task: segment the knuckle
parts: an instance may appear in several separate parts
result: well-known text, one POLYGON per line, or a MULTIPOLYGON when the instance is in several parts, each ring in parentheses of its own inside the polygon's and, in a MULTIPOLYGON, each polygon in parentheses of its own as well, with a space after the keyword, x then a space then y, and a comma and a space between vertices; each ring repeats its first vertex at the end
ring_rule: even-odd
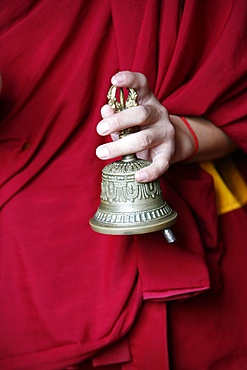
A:
POLYGON ((143 150, 150 147, 152 145, 154 138, 153 134, 151 130, 146 130, 142 132, 139 138, 139 143, 141 150, 143 150))
POLYGON ((169 161, 166 159, 164 159, 162 163, 157 163, 153 170, 154 177, 157 178, 163 174, 167 171, 170 165, 169 161))
POLYGON ((147 79, 145 75, 141 73, 138 73, 139 79, 140 77, 141 85, 144 86, 148 84, 148 83, 147 79))
POLYGON ((166 137, 166 139, 171 140, 173 140, 175 137, 175 127, 166 120, 162 120, 160 121, 159 122, 160 132, 162 137, 166 137))
POLYGON ((136 107, 136 113, 140 121, 141 122, 143 122, 147 121, 150 115, 150 112, 148 107, 144 105, 140 105, 136 107))
POLYGON ((165 173, 168 169, 170 165, 170 161, 167 159, 165 159, 163 163, 163 169, 162 173, 165 173))
POLYGON ((114 131, 120 131, 122 128, 122 123, 121 118, 118 113, 116 114, 114 114, 112 118, 112 127, 114 131))
POLYGON ((154 167, 152 171, 152 178, 156 179, 161 175, 160 170, 158 167, 154 167))
POLYGON ((145 75, 139 72, 135 72, 125 71, 126 75, 126 78, 127 82, 134 81, 132 80, 137 80, 139 85, 142 87, 143 87, 148 84, 148 81, 145 75))
POLYGON ((133 79, 133 77, 134 73, 130 71, 124 71, 126 80, 129 81, 133 79))

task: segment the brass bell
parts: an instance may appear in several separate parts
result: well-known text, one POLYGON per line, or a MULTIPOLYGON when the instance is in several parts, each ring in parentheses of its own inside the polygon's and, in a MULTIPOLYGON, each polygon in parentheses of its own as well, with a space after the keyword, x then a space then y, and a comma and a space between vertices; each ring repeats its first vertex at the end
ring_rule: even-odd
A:
MULTIPOLYGON (((101 194, 101 200, 100 205, 93 218, 90 219, 90 225, 94 231, 104 234, 120 235, 141 234, 163 230, 164 235, 169 243, 173 243, 176 239, 172 232, 169 228, 176 222, 177 214, 167 203, 163 198, 161 188, 158 180, 145 183, 140 183, 135 180, 135 173, 140 169, 149 165, 150 162, 142 159, 138 159, 135 154, 124 155, 121 160, 119 160, 105 166, 102 171, 101 194)), ((116 97, 117 87, 111 86, 107 96, 109 105, 117 112, 133 106, 137 106, 137 94, 135 90, 131 88, 128 89, 129 93, 125 102, 123 88, 120 88, 120 102, 118 102, 116 97)), ((120 139, 125 136, 131 133, 131 129, 125 129, 119 135, 120 139)))

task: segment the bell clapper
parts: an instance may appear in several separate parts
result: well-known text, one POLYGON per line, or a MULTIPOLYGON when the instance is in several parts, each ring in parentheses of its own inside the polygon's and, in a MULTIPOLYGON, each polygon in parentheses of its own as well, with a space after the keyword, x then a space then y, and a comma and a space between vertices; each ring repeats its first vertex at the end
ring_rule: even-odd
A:
POLYGON ((176 242, 176 240, 177 240, 175 236, 171 230, 172 229, 167 228, 167 229, 162 230, 162 232, 164 236, 165 237, 167 242, 170 244, 176 242))

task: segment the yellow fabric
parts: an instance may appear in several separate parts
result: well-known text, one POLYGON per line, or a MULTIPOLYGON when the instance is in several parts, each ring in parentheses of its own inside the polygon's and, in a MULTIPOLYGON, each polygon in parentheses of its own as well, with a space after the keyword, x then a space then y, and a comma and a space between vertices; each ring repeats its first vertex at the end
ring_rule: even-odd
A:
POLYGON ((223 214, 242 207, 243 205, 247 204, 247 185, 244 179, 238 169, 234 163, 231 158, 227 157, 217 162, 217 169, 214 162, 204 162, 200 164, 203 169, 207 172, 213 177, 214 181, 216 196, 217 210, 219 215, 223 214))

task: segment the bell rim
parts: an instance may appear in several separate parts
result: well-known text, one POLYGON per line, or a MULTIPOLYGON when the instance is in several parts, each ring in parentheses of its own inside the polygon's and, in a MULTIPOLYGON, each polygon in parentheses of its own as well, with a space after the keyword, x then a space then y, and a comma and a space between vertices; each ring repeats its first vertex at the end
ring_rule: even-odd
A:
POLYGON ((126 225, 118 225, 111 223, 103 223, 93 218, 91 218, 89 222, 91 227, 93 231, 103 234, 112 235, 131 235, 144 234, 158 231, 163 230, 169 228, 176 223, 177 213, 174 209, 170 215, 158 221, 150 222, 144 222, 140 224, 126 225))

